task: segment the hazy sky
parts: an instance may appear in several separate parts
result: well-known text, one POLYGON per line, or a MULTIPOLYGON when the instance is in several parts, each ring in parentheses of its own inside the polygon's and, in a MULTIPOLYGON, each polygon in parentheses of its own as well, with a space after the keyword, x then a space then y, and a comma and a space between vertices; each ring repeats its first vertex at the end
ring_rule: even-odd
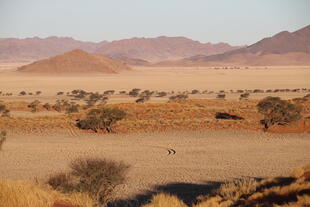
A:
POLYGON ((68 36, 80 40, 92 41, 113 40, 136 37, 179 36, 184 36, 203 42, 227 42, 233 45, 251 44, 265 37, 273 35, 283 30, 294 31, 310 24, 310 0, 0 0, 0 38, 11 37, 23 38, 37 36, 41 37, 54 36, 68 36))

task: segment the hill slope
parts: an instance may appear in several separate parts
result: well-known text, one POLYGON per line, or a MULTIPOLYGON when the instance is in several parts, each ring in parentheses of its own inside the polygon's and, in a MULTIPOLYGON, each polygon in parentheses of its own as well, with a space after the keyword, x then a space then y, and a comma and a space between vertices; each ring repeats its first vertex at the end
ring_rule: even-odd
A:
POLYGON ((23 66, 18 69, 19 72, 36 73, 61 74, 87 73, 97 73, 114 74, 123 71, 131 69, 124 64, 99 54, 90 54, 81 50, 75 50, 47 59, 37 61, 28 65, 23 66))

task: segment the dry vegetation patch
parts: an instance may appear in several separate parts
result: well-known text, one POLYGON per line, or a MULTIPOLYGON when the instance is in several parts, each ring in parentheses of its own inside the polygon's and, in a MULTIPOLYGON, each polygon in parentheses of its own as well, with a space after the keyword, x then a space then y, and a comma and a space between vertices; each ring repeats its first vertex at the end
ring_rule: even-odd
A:
POLYGON ((90 197, 87 194, 81 193, 63 194, 56 191, 52 190, 46 186, 35 184, 30 182, 22 181, 0 180, 0 206, 3 207, 51 207, 55 203, 68 203, 75 207, 93 207, 94 204, 90 197))
MULTIPOLYGON (((256 105, 260 102, 257 100, 213 100, 192 99, 182 102, 156 103, 130 103, 110 104, 103 106, 99 106, 105 108, 124 111, 127 115, 113 126, 113 131, 119 133, 152 132, 156 131, 177 130, 193 130, 216 129, 231 129, 260 130, 263 128, 259 121, 263 119, 263 115, 257 112, 256 105), (217 112, 232 114, 239 117, 243 117, 245 120, 217 120, 215 116, 217 112)), ((85 118, 87 113, 97 107, 85 108, 81 105, 79 113, 69 114, 65 114, 65 111, 60 113, 56 113, 45 115, 39 113, 43 111, 49 111, 40 104, 37 107, 37 112, 35 116, 18 116, 4 117, 0 118, 0 129, 14 129, 15 131, 34 132, 41 132, 45 130, 76 128, 76 120, 85 118)), ((301 113, 303 118, 299 121, 287 126, 274 126, 269 129, 270 132, 310 132, 310 104, 309 100, 298 104, 303 107, 301 113)), ((11 102, 4 104, 14 113, 14 111, 32 111, 27 107, 30 103, 22 102, 11 102)))
MULTIPOLYGON (((210 195, 198 197, 199 202, 191 206, 196 207, 244 207, 287 206, 306 207, 310 205, 310 182, 309 177, 306 176, 310 171, 309 165, 303 168, 295 170, 290 177, 280 177, 265 179, 258 181, 252 178, 245 178, 231 181, 223 184, 217 189, 213 191, 210 195)), ((182 201, 171 195, 160 194, 153 197, 150 203, 142 207, 153 207, 172 206, 170 207, 187 206, 182 201)))

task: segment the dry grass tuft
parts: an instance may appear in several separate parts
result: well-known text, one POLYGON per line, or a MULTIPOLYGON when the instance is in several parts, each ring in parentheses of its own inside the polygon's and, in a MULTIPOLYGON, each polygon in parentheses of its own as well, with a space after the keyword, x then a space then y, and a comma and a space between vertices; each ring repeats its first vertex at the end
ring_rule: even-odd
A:
POLYGON ((51 190, 45 186, 36 185, 32 183, 28 182, 19 181, 3 180, 3 178, 0 182, 0 207, 49 207, 53 205, 55 201, 61 201, 72 204, 73 206, 80 207, 93 207, 93 202, 87 194, 80 193, 66 194, 62 194, 56 191, 51 190))
POLYGON ((222 184, 214 193, 214 194, 219 196, 226 200, 229 200, 234 201, 238 200, 241 196, 250 194, 256 191, 258 184, 256 180, 252 178, 242 178, 240 179, 236 179, 232 181, 222 184))
POLYGON ((176 197, 176 196, 165 194, 161 193, 163 194, 159 194, 152 197, 151 203, 145 205, 142 207, 187 207, 187 205, 176 197))
POLYGON ((307 165, 301 168, 298 168, 293 171, 290 176, 295 178, 306 177, 304 178, 309 179, 310 177, 310 165, 307 165))

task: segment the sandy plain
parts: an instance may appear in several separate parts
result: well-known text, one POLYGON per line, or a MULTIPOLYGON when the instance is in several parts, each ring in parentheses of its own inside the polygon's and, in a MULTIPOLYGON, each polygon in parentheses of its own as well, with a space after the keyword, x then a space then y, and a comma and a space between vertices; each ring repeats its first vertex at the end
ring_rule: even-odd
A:
MULTIPOLYGON (((1 99, 5 101, 29 101, 37 99, 43 102, 53 102, 58 99, 66 97, 55 96, 58 91, 69 92, 75 89, 82 89, 88 91, 97 92, 101 93, 106 90, 115 90, 116 92, 124 90, 128 91, 134 88, 139 88, 143 90, 153 90, 171 92, 189 91, 196 89, 202 91, 206 90, 216 92, 220 90, 230 91, 229 90, 247 89, 251 90, 256 89, 283 89, 310 88, 310 66, 282 67, 241 67, 241 69, 218 69, 202 67, 177 67, 173 68, 155 67, 134 67, 132 71, 114 75, 93 74, 87 75, 64 75, 60 76, 50 75, 28 74, 13 72, 17 68, 12 66, 10 69, 0 71, 0 90, 4 93, 13 93, 13 96, 2 96, 1 99), (18 93, 23 90, 29 92, 42 91, 42 95, 38 97, 30 96, 18 96, 18 93)), ((110 103, 132 102, 136 99, 127 96, 117 95, 110 98, 110 103)), ((308 92, 304 93, 277 93, 277 96, 288 99, 305 96, 308 92)), ((195 95, 190 98, 201 98, 214 99, 217 94, 212 94, 195 95)), ((260 99, 273 94, 261 93, 251 94, 250 98, 255 99, 260 99)), ((226 99, 238 99, 240 94, 233 94, 227 93, 226 99)), ((154 98, 150 102, 165 102, 168 98, 154 98)))
POLYGON ((66 169, 71 160, 77 157, 98 156, 123 161, 131 165, 127 183, 118 189, 118 194, 123 198, 145 193, 149 191, 165 191, 173 190, 173 187, 191 185, 207 185, 211 182, 221 182, 225 180, 249 176, 257 178, 286 175, 290 173, 292 169, 308 164, 310 160, 310 134, 272 134, 259 132, 213 131, 209 131, 175 131, 163 133, 136 134, 126 135, 108 135, 88 134, 76 132, 71 133, 67 131, 43 135, 10 135, 0 158, 0 173, 1 177, 15 179, 34 179, 45 180, 48 175, 66 169))

